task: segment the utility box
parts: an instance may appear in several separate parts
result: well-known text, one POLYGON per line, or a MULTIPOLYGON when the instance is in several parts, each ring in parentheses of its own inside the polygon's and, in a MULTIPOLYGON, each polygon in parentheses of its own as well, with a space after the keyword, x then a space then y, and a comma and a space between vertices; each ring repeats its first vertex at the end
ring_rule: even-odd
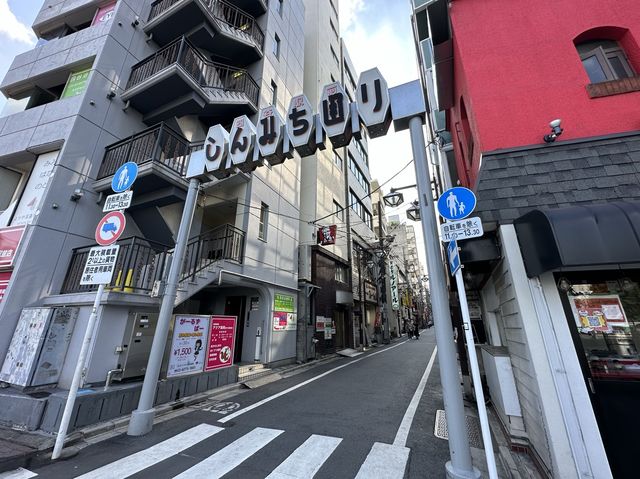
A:
POLYGON ((121 366, 123 372, 120 378, 125 379, 144 376, 145 373, 158 320, 158 313, 154 313, 130 312, 122 343, 121 362, 121 366))

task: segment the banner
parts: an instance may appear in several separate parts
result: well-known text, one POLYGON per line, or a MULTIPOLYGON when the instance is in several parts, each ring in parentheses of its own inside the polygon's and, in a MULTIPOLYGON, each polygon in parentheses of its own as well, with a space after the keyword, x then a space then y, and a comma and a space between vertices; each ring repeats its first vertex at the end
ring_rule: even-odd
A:
POLYGON ((167 377, 171 377, 200 372, 202 372, 205 361, 206 336, 209 329, 209 316, 187 315, 176 315, 174 321, 174 325, 170 356, 167 373, 167 377))
POLYGON ((336 240, 337 226, 335 225, 328 226, 319 228, 317 236, 318 242, 320 244, 323 246, 335 244, 336 240))
POLYGON ((211 316, 210 321, 211 325, 210 328, 206 362, 204 370, 208 371, 232 366, 234 361, 235 341, 235 337, 237 318, 236 316, 211 316))
POLYGON ((106 23, 110 21, 113 17, 116 6, 116 1, 110 4, 99 8, 92 22, 92 26, 94 25, 106 23))
POLYGON ((390 264, 390 284, 391 288, 392 310, 399 310, 399 297, 397 275, 397 271, 394 263, 392 261, 390 264))
POLYGON ((55 151, 39 155, 34 165, 11 222, 11 226, 28 225, 32 223, 35 217, 39 212, 43 197, 47 188, 55 166, 59 151, 55 151))
POLYGON ((24 226, 19 226, 0 229, 0 268, 11 268, 13 265, 17 255, 17 251, 26 227, 24 226))

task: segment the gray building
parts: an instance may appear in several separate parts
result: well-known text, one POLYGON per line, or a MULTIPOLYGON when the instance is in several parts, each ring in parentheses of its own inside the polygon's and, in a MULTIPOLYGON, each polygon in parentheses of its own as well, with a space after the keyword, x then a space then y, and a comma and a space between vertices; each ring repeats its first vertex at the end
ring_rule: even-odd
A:
MULTIPOLYGON (((259 109, 272 104, 284 115, 290 99, 303 89, 304 41, 304 8, 302 1, 228 0, 139 0, 97 1, 46 0, 32 27, 40 40, 35 48, 16 57, 0 88, 19 111, 0 119, 0 230, 7 261, 0 261, 0 327, 0 358, 5 358, 0 379, 13 386, 0 394, 0 422, 30 429, 55 430, 74 369, 97 285, 82 285, 83 271, 114 173, 125 162, 136 162, 139 170, 116 261, 114 273, 102 299, 83 384, 87 388, 72 419, 71 428, 128 413, 135 407, 157 316, 164 279, 170 262, 187 188, 184 176, 190 152, 201 148, 209 127, 218 123, 228 128, 234 118, 245 114, 255 125, 259 109), (122 381, 104 391, 91 387, 104 384, 109 376, 122 381), (39 395, 24 394, 37 387, 39 395)), ((236 317, 234 366, 205 372, 196 366, 177 367, 168 353, 155 401, 164 402, 238 380, 238 364, 258 362, 268 364, 292 360, 296 352, 295 316, 297 311, 300 159, 296 157, 278 166, 240 173, 202 185, 183 268, 174 313, 191 316, 227 315, 236 317)))

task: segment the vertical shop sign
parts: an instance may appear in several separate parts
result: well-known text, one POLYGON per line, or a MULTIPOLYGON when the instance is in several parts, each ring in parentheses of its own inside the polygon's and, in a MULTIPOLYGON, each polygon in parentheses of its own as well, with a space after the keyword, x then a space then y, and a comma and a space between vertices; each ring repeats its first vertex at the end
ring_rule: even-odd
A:
POLYGON ((237 318, 236 316, 211 316, 210 321, 210 328, 206 362, 204 370, 207 371, 223 368, 233 365, 234 352, 235 348, 235 337, 237 318))
POLYGON ((13 218, 11 222, 11 226, 27 225, 32 223, 35 217, 39 212, 43 197, 47 188, 55 166, 59 151, 52 151, 38 156, 13 218))
POLYGON ((8 287, 10 281, 11 275, 11 271, 7 272, 0 272, 0 303, 2 302, 5 294, 5 292, 8 287))
POLYGON ((397 272, 395 264, 392 262, 390 265, 390 284, 391 288, 392 310, 399 310, 399 298, 397 276, 397 272))
POLYGON ((167 373, 167 377, 171 377, 200 372, 202 372, 205 361, 205 356, 206 336, 209 329, 209 316, 185 315, 176 315, 174 322, 173 336, 167 373))
POLYGON ((0 229, 0 268, 11 268, 13 265, 17 255, 17 251, 26 227, 24 226, 19 226, 0 229))
POLYGON ((77 72, 71 73, 68 79, 64 89, 61 96, 61 99, 67 98, 79 95, 85 91, 91 68, 90 68, 77 72))

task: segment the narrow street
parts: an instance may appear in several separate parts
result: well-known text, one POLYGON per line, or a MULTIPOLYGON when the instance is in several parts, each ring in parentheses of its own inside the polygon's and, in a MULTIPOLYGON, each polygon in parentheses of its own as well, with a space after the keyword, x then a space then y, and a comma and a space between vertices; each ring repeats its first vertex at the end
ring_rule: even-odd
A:
POLYGON ((398 477, 444 477, 444 464, 448 458, 448 442, 433 436, 435 411, 442 408, 437 362, 433 361, 423 394, 412 401, 435 350, 434 329, 423 332, 419 341, 402 339, 389 346, 377 348, 353 358, 340 358, 253 390, 245 390, 215 406, 217 401, 194 406, 192 411, 156 425, 150 435, 138 438, 121 435, 83 449, 75 457, 12 477, 43 477, 57 479, 74 477, 95 478, 151 477, 155 479, 175 477, 277 478, 292 477, 341 478, 398 477))

